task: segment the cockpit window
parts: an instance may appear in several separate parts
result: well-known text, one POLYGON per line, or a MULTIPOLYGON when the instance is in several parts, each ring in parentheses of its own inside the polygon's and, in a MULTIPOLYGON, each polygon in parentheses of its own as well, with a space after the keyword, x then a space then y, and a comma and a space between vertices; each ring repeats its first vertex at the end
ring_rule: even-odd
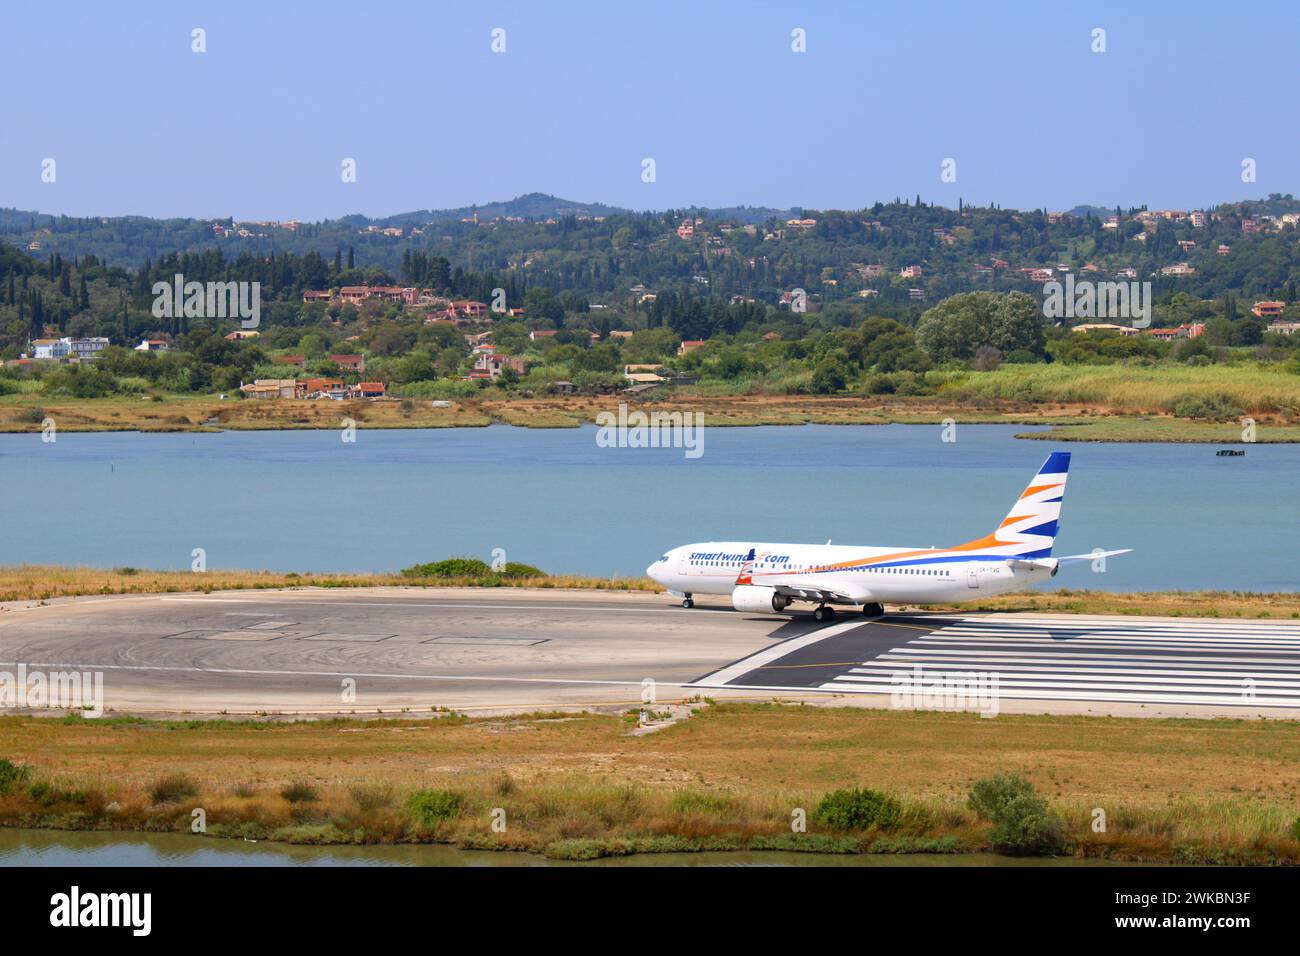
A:
POLYGON ((669 560, 668 555, 665 554, 660 557, 659 561, 662 562, 666 562, 669 560))

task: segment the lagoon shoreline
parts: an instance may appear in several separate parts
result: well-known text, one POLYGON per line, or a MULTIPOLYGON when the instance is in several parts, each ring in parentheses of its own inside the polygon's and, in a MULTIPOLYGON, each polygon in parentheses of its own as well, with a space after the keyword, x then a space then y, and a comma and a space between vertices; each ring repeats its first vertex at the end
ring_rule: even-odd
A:
POLYGON ((708 427, 740 427, 807 425, 1014 425, 1046 429, 1015 437, 1055 441, 1164 442, 1227 444, 1300 443, 1300 427, 1284 415, 1257 414, 1249 433, 1235 417, 1217 421, 1178 417, 1159 407, 1136 411, 1104 402, 1030 402, 977 397, 815 396, 666 394, 655 397, 605 396, 560 396, 544 398, 484 397, 436 403, 422 399, 387 399, 371 401, 220 400, 212 396, 123 397, 94 399, 24 396, 0 397, 0 433, 43 433, 51 420, 59 432, 197 433, 226 431, 337 430, 345 417, 365 429, 475 428, 499 424, 535 429, 576 428, 597 423, 597 416, 626 404, 633 412, 701 412, 708 427))

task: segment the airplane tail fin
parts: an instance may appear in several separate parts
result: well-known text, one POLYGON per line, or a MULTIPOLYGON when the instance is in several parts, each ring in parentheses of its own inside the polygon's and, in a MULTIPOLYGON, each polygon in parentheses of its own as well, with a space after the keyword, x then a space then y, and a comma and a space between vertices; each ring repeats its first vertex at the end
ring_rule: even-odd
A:
POLYGON ((1052 452, 1002 522, 990 537, 996 545, 1015 546, 1015 557, 1029 559, 1050 557, 1059 528, 1059 519, 1071 454, 1067 452, 1052 452))

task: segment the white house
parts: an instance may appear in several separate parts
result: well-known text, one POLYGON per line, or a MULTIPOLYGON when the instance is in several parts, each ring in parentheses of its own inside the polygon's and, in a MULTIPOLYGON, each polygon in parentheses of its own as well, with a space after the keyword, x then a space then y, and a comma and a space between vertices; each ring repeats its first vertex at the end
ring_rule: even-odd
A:
POLYGON ((110 344, 109 339, 105 337, 90 337, 88 338, 65 338, 61 341, 68 343, 70 355, 74 358, 81 360, 92 360, 97 357, 99 353, 110 344))
POLYGON ((36 339, 31 341, 31 357, 37 359, 56 360, 66 358, 69 353, 68 339, 36 339))

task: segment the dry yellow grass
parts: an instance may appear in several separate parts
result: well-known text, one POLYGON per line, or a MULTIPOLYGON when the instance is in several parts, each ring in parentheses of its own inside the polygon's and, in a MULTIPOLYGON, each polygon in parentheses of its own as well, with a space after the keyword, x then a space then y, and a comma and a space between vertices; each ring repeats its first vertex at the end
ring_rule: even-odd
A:
POLYGON ((964 807, 969 788, 978 779, 1007 770, 1029 778, 1063 818, 1077 853, 1151 859, 1300 860, 1300 845, 1289 831, 1300 803, 1295 767, 1300 760, 1300 736, 1291 722, 1231 720, 1198 721, 1004 715, 988 721, 971 714, 898 712, 771 705, 722 705, 653 735, 630 738, 623 719, 597 716, 275 724, 163 724, 0 718, 0 755, 23 764, 58 791, 82 791, 82 809, 68 799, 33 817, 31 802, 16 791, 0 803, 0 822, 107 826, 109 801, 119 804, 115 825, 187 826, 189 806, 204 806, 211 826, 255 826, 261 836, 318 841, 423 839, 539 850, 559 840, 752 840, 788 837, 792 808, 811 810, 829 789, 864 786, 889 792, 909 810, 909 838, 951 842, 950 849, 984 848, 986 828, 964 807), (465 812, 435 832, 413 832, 400 811, 404 795, 421 787, 452 791, 464 801, 465 812), (160 778, 180 772, 193 781, 199 795, 169 814, 150 804, 149 791, 160 778), (303 781, 320 797, 306 806, 291 804, 280 795, 285 785, 303 781), (508 837, 495 838, 486 824, 494 807, 504 807, 511 822, 508 837), (1107 833, 1091 833, 1093 809, 1106 810, 1107 833))
MULTIPOLYGON (((1195 443, 1222 445, 1243 445, 1243 426, 1238 422, 1189 421, 1168 416, 1112 416, 1060 424, 1044 431, 1016 434, 1016 438, 1052 441, 1158 442, 1195 443)), ((1300 441, 1300 425, 1257 425, 1252 441, 1262 444, 1273 443, 1291 443, 1300 441)))
POLYGON ((1183 591, 1126 593, 1064 589, 1050 592, 1029 591, 984 598, 973 604, 937 606, 925 606, 931 610, 1021 611, 1062 613, 1170 616, 1300 619, 1300 592, 1259 593, 1238 591, 1183 591))
POLYGON ((202 573, 178 571, 154 571, 129 568, 105 569, 34 565, 0 567, 0 601, 35 600, 98 594, 141 594, 227 590, 310 587, 347 588, 388 586, 423 587, 495 586, 555 589, 654 590, 659 586, 646 578, 596 578, 568 575, 553 575, 541 578, 410 578, 397 574, 316 573, 292 574, 264 571, 212 570, 202 573))
MULTIPOLYGON (((311 572, 292 574, 265 571, 211 570, 202 574, 180 571, 154 571, 129 568, 105 569, 38 565, 0 566, 0 601, 37 600, 86 595, 135 594, 306 587, 353 588, 387 586, 424 587, 494 586, 521 588, 662 591, 661 585, 645 577, 613 578, 555 575, 542 578, 493 578, 487 581, 473 578, 409 578, 396 574, 361 574, 341 572, 311 572)), ((1277 618, 1300 618, 1300 594, 1292 592, 1264 593, 1225 591, 1154 592, 1121 593, 1083 590, 1063 590, 1051 592, 1030 591, 987 598, 975 604, 924 606, 928 610, 963 610, 1028 611, 1065 613, 1277 618)))
POLYGON ((1007 365, 993 372, 958 375, 947 386, 952 395, 1035 404, 1066 403, 1133 413, 1158 413, 1171 411, 1176 400, 1185 396, 1207 397, 1227 394, 1247 413, 1292 418, 1300 413, 1300 377, 1280 366, 1251 364, 1194 366, 1173 364, 1086 366, 1057 364, 1047 365, 1007 365))
POLYGON ((434 408, 429 400, 387 400, 370 402, 218 400, 212 396, 167 396, 160 402, 148 398, 120 397, 82 400, 34 395, 0 397, 0 432, 40 432, 42 427, 33 410, 54 420, 58 429, 69 432, 127 430, 160 431, 198 431, 214 428, 242 430, 341 428, 344 416, 353 419, 361 427, 388 428, 420 428, 486 426, 492 420, 466 403, 453 402, 450 408, 434 408))
POLYGON ((722 426, 825 424, 935 424, 948 417, 963 423, 1084 425, 1090 432, 1059 430, 1063 440, 1230 441, 1233 427, 1169 417, 1175 403, 1181 397, 1226 395, 1258 420, 1258 441, 1300 441, 1294 422, 1300 411, 1300 377, 1277 369, 1248 366, 1009 366, 987 373, 934 373, 947 381, 936 396, 723 394, 698 386, 638 395, 520 397, 489 389, 472 398, 453 400, 450 408, 434 408, 428 399, 342 402, 218 400, 211 396, 169 395, 161 398, 117 397, 81 400, 26 394, 0 397, 0 432, 36 432, 47 415, 64 431, 125 430, 166 431, 308 429, 340 427, 345 416, 368 428, 424 428, 485 426, 495 422, 538 428, 576 427, 623 403, 642 411, 704 412, 707 424, 722 426))

